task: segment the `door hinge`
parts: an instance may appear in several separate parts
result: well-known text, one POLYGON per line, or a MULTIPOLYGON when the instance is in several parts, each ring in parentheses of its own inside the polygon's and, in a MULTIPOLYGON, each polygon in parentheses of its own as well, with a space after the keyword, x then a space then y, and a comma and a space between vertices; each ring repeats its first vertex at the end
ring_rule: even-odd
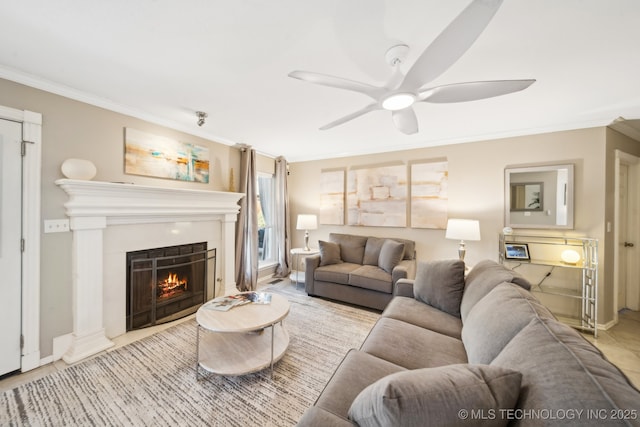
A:
POLYGON ((21 252, 24 252, 25 250, 25 240, 23 237, 21 240, 21 252))
POLYGON ((20 336, 20 348, 21 350, 24 349, 24 336, 22 333, 20 336))

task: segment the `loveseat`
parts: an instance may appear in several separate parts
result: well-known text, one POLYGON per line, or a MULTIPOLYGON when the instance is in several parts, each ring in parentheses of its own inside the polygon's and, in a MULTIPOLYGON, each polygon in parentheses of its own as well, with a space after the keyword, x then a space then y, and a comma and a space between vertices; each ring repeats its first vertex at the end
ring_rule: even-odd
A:
POLYGON ((320 254, 305 258, 305 290, 309 295, 323 297, 376 309, 383 310, 393 297, 393 286, 400 279, 412 279, 415 275, 415 242, 410 240, 373 237, 348 234, 330 233, 328 241, 319 241, 320 254))
POLYGON ((300 419, 298 426, 441 426, 516 425, 527 426, 550 425, 638 425, 640 421, 640 393, 617 367, 612 364, 590 343, 575 330, 561 323, 529 292, 530 284, 518 274, 490 260, 479 263, 465 276, 463 261, 444 260, 418 264, 415 280, 400 280, 395 287, 394 296, 360 348, 349 351, 314 404, 300 419))

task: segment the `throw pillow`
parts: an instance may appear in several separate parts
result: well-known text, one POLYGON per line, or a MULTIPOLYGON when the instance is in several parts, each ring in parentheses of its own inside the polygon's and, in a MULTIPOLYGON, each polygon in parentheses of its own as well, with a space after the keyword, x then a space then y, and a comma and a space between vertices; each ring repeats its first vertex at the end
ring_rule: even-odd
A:
POLYGON ((495 366, 458 364, 440 367, 403 371, 389 375, 368 386, 354 399, 348 412, 349 418, 361 426, 457 426, 480 425, 507 425, 509 420, 500 416, 500 409, 513 409, 517 403, 523 374, 512 370, 495 366), (476 419, 472 420, 463 414, 471 414, 472 410, 485 415, 487 419, 476 419), (494 419, 489 420, 491 413, 495 415, 494 419))
POLYGON ((414 284, 414 298, 441 310, 456 317, 460 317, 460 309, 465 283, 464 272, 465 274, 465 266, 463 261, 459 260, 439 260, 428 262, 419 262, 417 268, 414 284))
POLYGON ((365 249, 363 261, 363 265, 369 265, 378 266, 380 252, 384 243, 386 239, 382 238, 373 237, 369 237, 366 244, 365 249))
POLYGON ((378 260, 378 266, 384 270, 388 273, 391 274, 395 266, 399 264, 403 257, 404 253, 404 244, 388 239, 386 239, 381 248, 378 260))
POLYGON ((319 240, 320 262, 320 266, 342 263, 340 255, 340 245, 336 243, 319 240))

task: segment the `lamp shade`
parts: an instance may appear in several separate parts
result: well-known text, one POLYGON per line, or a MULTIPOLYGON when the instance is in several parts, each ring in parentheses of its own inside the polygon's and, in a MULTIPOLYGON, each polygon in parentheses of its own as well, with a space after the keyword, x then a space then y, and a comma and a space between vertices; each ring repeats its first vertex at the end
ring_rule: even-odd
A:
POLYGON ((449 219, 447 225, 445 238, 450 239, 476 241, 480 240, 480 233, 479 222, 478 220, 460 219, 449 219))
POLYGON ((299 230, 313 230, 317 229, 317 216, 312 214, 300 214, 297 218, 297 224, 296 228, 299 230))

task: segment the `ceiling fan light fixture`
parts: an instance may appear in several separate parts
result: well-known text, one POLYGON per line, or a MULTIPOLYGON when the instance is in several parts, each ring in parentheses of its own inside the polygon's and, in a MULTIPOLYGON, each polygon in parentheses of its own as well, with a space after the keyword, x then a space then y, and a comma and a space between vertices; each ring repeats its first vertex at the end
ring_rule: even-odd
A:
POLYGON ((391 95, 384 99, 381 104, 385 110, 394 111, 401 110, 410 106, 413 105, 416 99, 414 95, 409 93, 398 93, 391 95))

